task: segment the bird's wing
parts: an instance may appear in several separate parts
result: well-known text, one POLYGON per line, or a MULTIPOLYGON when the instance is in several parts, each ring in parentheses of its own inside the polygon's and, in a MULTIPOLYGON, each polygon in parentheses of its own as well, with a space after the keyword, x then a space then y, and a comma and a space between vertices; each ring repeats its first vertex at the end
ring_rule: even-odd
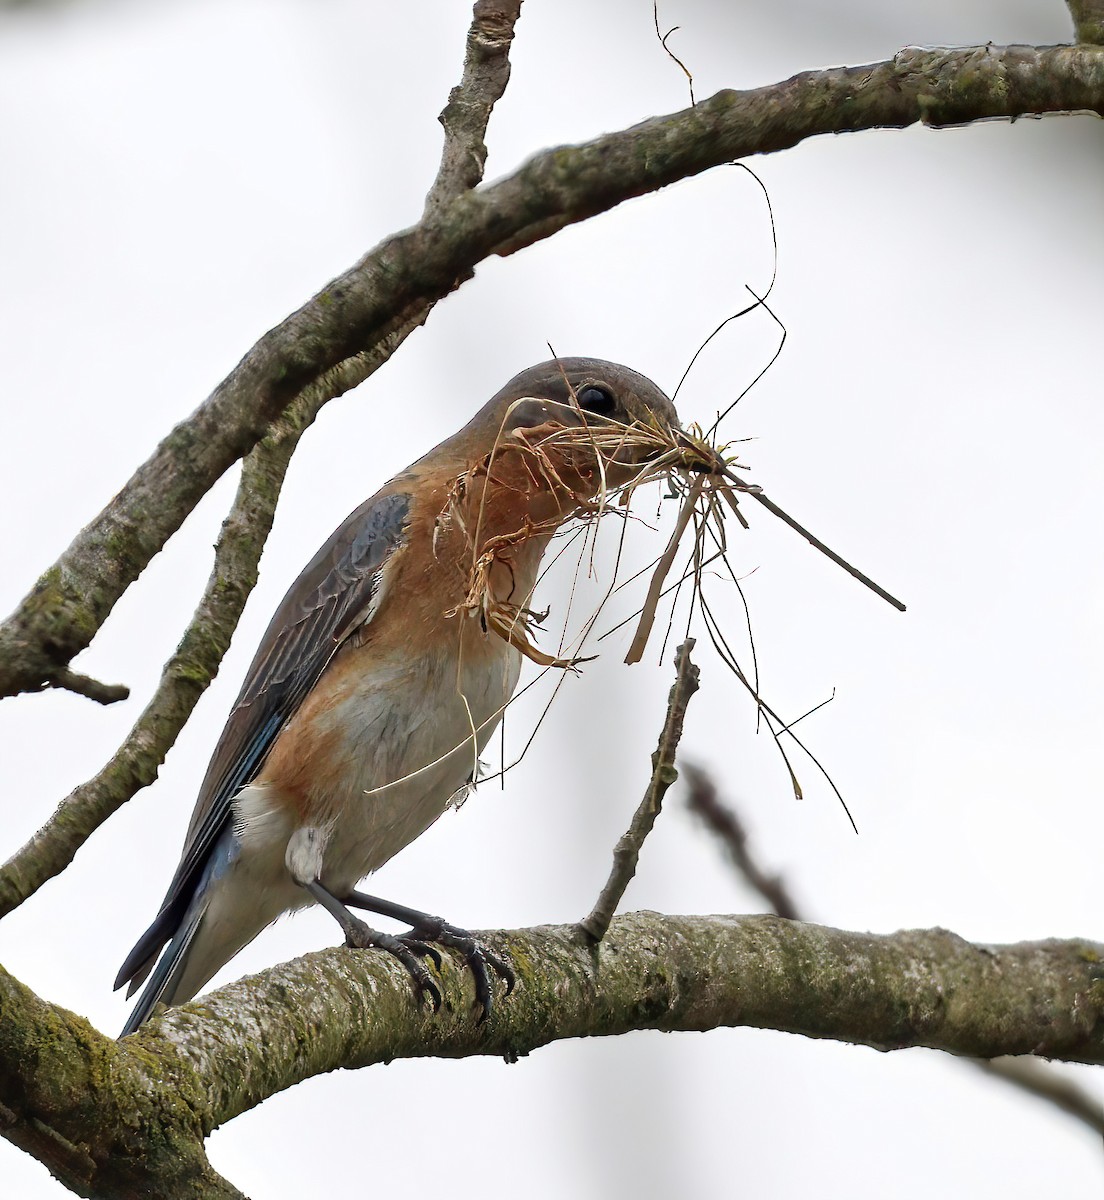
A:
POLYGON ((279 731, 295 713, 344 640, 371 618, 380 598, 381 573, 389 556, 402 544, 411 501, 407 494, 391 493, 367 501, 338 528, 290 588, 267 629, 209 765, 187 833, 181 860, 155 921, 132 950, 118 976, 116 988, 133 979, 137 987, 162 946, 174 934, 190 904, 212 850, 230 820, 234 796, 257 775, 279 731))

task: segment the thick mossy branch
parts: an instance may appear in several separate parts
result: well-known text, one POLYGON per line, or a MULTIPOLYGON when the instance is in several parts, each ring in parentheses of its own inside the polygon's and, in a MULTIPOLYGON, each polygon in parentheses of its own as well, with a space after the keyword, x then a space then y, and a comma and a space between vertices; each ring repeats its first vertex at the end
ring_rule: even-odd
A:
MULTIPOLYGON (((782 877, 763 869, 749 850, 747 835, 736 812, 721 801, 711 778, 698 767, 683 765, 688 784, 687 807, 704 821, 707 827, 725 846, 736 871, 766 902, 770 910, 779 916, 794 920, 805 920, 782 877)), ((1099 1099, 1046 1063, 1031 1058, 1004 1056, 994 1059, 967 1058, 970 1064, 1072 1114, 1099 1134, 1104 1135, 1104 1110, 1099 1099)))
POLYGON ((1104 45, 1104 0, 1066 0, 1074 21, 1076 39, 1080 44, 1104 45))
POLYGON ((38 1157, 80 1194, 186 1196, 236 1194, 207 1167, 201 1141, 212 1129, 289 1086, 319 1074, 407 1057, 493 1055, 513 1059, 563 1038, 615 1035, 641 1029, 701 1031, 736 1026, 767 1028, 889 1049, 920 1045, 977 1057, 1027 1053, 1082 1062, 1104 1063, 1104 945, 1073 940, 976 947, 943 930, 909 931, 881 937, 766 917, 632 915, 617 918, 597 946, 574 926, 543 927, 486 936, 492 947, 511 956, 518 984, 483 1026, 473 1019, 471 979, 454 954, 447 955, 442 981, 446 1004, 438 1015, 416 1006, 406 971, 385 953, 338 948, 319 952, 238 982, 180 1009, 171 1009, 119 1044, 101 1035, 79 1017, 43 1002, 0 969, 0 1132, 38 1157))
MULTIPOLYGON (((887 62, 801 74, 783 83, 745 92, 723 91, 693 107, 581 145, 542 152, 513 175, 440 204, 416 227, 390 238, 261 339, 203 405, 169 435, 102 513, 88 525, 0 629, 0 696, 39 688, 57 676, 91 640, 117 601, 215 481, 263 436, 267 428, 303 389, 349 358, 370 350, 458 286, 487 256, 507 254, 627 200, 727 161, 788 148, 813 135, 924 123, 936 125, 1070 110, 1104 112, 1104 51, 1090 46, 1065 47, 984 47, 955 50, 906 49, 887 62)), ((337 371, 333 395, 348 387, 348 374, 337 371)))
POLYGON ((44 1164, 63 1184, 78 1195, 104 1197, 159 1197, 186 1200, 241 1198, 241 1194, 210 1168, 204 1152, 203 1137, 209 1127, 203 1079, 181 1057, 157 1058, 124 1049, 92 1028, 82 1017, 45 1003, 0 968, 0 1133, 44 1164))
POLYGON ((277 1091, 320 1073, 407 1057, 488 1055, 516 1057, 563 1038, 614 1035, 638 1029, 705 1030, 726 1026, 769 1028, 888 1049, 924 1046, 981 1058, 1030 1053, 1081 1062, 1104 1062, 1104 945, 1058 940, 994 947, 975 946, 944 930, 902 932, 887 936, 853 933, 766 916, 677 917, 640 912, 615 919, 603 941, 596 946, 574 926, 544 927, 488 936, 490 945, 511 957, 519 983, 482 1027, 473 1021, 470 979, 451 956, 443 976, 446 1006, 437 1017, 416 1009, 404 969, 377 952, 324 951, 251 977, 153 1021, 132 1039, 153 1055, 184 1055, 209 1081, 210 1118, 219 1123, 249 1109, 277 1091))

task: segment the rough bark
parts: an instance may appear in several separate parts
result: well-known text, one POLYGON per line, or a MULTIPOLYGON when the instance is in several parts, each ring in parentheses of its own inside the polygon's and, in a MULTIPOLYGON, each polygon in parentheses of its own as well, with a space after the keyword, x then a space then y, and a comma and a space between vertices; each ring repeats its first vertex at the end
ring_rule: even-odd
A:
POLYGON ((616 918, 598 945, 572 924, 485 935, 492 947, 509 955, 518 973, 518 985, 482 1026, 473 1018, 471 978, 450 953, 441 976, 446 1003, 439 1015, 417 1007, 404 969, 381 952, 331 949, 268 970, 162 1016, 119 1044, 99 1034, 84 1019, 45 1003, 0 971, 0 1110, 5 1136, 31 1151, 81 1194, 183 1196, 236 1194, 209 1172, 201 1141, 211 1130, 286 1088, 321 1073, 413 1057, 522 1056, 563 1038, 618 1035, 633 1030, 707 1030, 722 1027, 769 1028, 889 1050, 921 1045, 975 1058, 1027 1053, 1078 1062, 1104 1063, 1104 945, 1072 939, 979 947, 943 930, 908 931, 886 936, 848 932, 766 916, 668 916, 643 912, 616 918))

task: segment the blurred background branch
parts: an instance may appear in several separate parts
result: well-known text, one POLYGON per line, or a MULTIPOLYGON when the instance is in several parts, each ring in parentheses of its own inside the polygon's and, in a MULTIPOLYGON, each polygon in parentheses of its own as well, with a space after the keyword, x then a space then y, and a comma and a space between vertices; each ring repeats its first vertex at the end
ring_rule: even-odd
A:
MULTIPOLYGON (((754 858, 743 824, 733 808, 720 800, 715 783, 701 767, 681 763, 681 769, 687 785, 686 803, 724 847, 735 870, 762 898, 772 912, 787 919, 804 920, 782 877, 765 870, 754 858)), ((1073 1115, 1095 1132, 1104 1136, 1104 1106, 1099 1097, 1035 1059, 1003 1056, 990 1059, 970 1059, 971 1063, 993 1077, 1011 1084, 1073 1115)))

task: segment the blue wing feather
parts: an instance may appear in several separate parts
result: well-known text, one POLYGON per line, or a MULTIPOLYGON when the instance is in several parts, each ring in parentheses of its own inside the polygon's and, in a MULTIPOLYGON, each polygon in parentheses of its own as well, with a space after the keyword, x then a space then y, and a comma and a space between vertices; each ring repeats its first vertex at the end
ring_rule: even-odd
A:
POLYGON ((372 498, 350 515, 325 543, 286 594, 266 631, 204 778, 177 869, 158 914, 127 957, 115 982, 116 989, 129 982, 131 995, 151 971, 164 943, 172 942, 155 970, 125 1032, 137 1028, 178 972, 197 922, 195 901, 216 862, 219 847, 230 853, 232 802, 237 793, 257 775, 277 735, 299 707, 344 640, 362 624, 378 591, 381 570, 388 557, 402 542, 412 500, 404 493, 390 493, 372 498))

